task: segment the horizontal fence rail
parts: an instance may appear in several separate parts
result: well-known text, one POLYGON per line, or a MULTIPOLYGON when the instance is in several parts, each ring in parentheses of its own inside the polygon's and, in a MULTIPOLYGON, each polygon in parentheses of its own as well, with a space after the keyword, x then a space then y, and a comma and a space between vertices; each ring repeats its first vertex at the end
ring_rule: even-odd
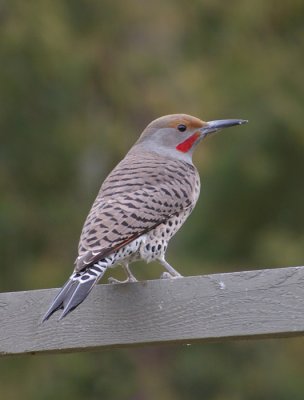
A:
POLYGON ((110 284, 95 287, 85 302, 60 322, 56 313, 42 325, 41 319, 58 289, 38 290, 0 294, 0 355, 29 354, 51 352, 55 353, 66 352, 89 351, 136 345, 205 342, 241 339, 250 339, 300 336, 304 334, 304 267, 287 267, 289 268, 270 269, 188 277, 172 280, 166 279, 114 285, 110 284))

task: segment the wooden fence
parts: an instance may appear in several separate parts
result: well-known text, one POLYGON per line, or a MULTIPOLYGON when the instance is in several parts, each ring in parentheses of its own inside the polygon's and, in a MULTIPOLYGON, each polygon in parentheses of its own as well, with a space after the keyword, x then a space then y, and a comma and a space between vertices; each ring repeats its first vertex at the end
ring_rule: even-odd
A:
POLYGON ((287 267, 289 268, 270 269, 189 277, 172 280, 157 280, 117 285, 98 285, 81 306, 59 322, 56 314, 41 325, 41 319, 58 289, 26 291, 0 294, 0 355, 30 354, 51 352, 55 353, 98 350, 116 347, 127 347, 137 345, 204 342, 244 339, 250 339, 300 336, 304 334, 304 267, 287 267))

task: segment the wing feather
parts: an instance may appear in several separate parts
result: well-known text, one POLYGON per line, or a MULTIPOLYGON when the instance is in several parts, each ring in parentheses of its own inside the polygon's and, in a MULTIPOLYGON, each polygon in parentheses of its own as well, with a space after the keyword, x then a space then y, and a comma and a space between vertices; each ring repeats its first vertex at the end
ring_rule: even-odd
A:
POLYGON ((134 155, 127 156, 112 172, 104 182, 88 216, 83 228, 79 245, 79 256, 76 260, 76 271, 82 270, 97 261, 111 254, 132 241, 163 223, 169 218, 194 205, 195 201, 193 193, 196 180, 198 176, 195 168, 186 162, 175 160, 164 161, 161 157, 153 154, 147 153, 133 159, 134 155), (184 174, 179 173, 184 170, 184 174))

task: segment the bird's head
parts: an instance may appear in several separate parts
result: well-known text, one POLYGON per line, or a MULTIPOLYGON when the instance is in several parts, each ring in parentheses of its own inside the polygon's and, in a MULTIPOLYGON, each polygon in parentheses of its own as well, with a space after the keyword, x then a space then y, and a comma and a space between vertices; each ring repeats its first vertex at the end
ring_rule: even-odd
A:
POLYGON ((225 128, 237 125, 241 125, 247 123, 247 120, 237 119, 218 120, 206 122, 195 117, 184 114, 174 114, 161 117, 151 122, 142 133, 136 144, 138 146, 144 150, 150 151, 169 156, 187 160, 191 159, 193 151, 196 146, 199 142, 210 134, 225 128))

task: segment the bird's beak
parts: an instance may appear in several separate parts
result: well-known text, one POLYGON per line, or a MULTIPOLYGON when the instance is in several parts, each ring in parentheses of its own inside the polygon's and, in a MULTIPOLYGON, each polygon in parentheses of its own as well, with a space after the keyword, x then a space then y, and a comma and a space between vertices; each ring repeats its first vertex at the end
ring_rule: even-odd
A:
POLYGON ((220 120, 210 121, 208 122, 200 129, 203 135, 203 137, 205 137, 210 134, 225 128, 232 127, 230 126, 240 125, 248 123, 248 120, 234 119, 228 119, 224 120, 220 120))

